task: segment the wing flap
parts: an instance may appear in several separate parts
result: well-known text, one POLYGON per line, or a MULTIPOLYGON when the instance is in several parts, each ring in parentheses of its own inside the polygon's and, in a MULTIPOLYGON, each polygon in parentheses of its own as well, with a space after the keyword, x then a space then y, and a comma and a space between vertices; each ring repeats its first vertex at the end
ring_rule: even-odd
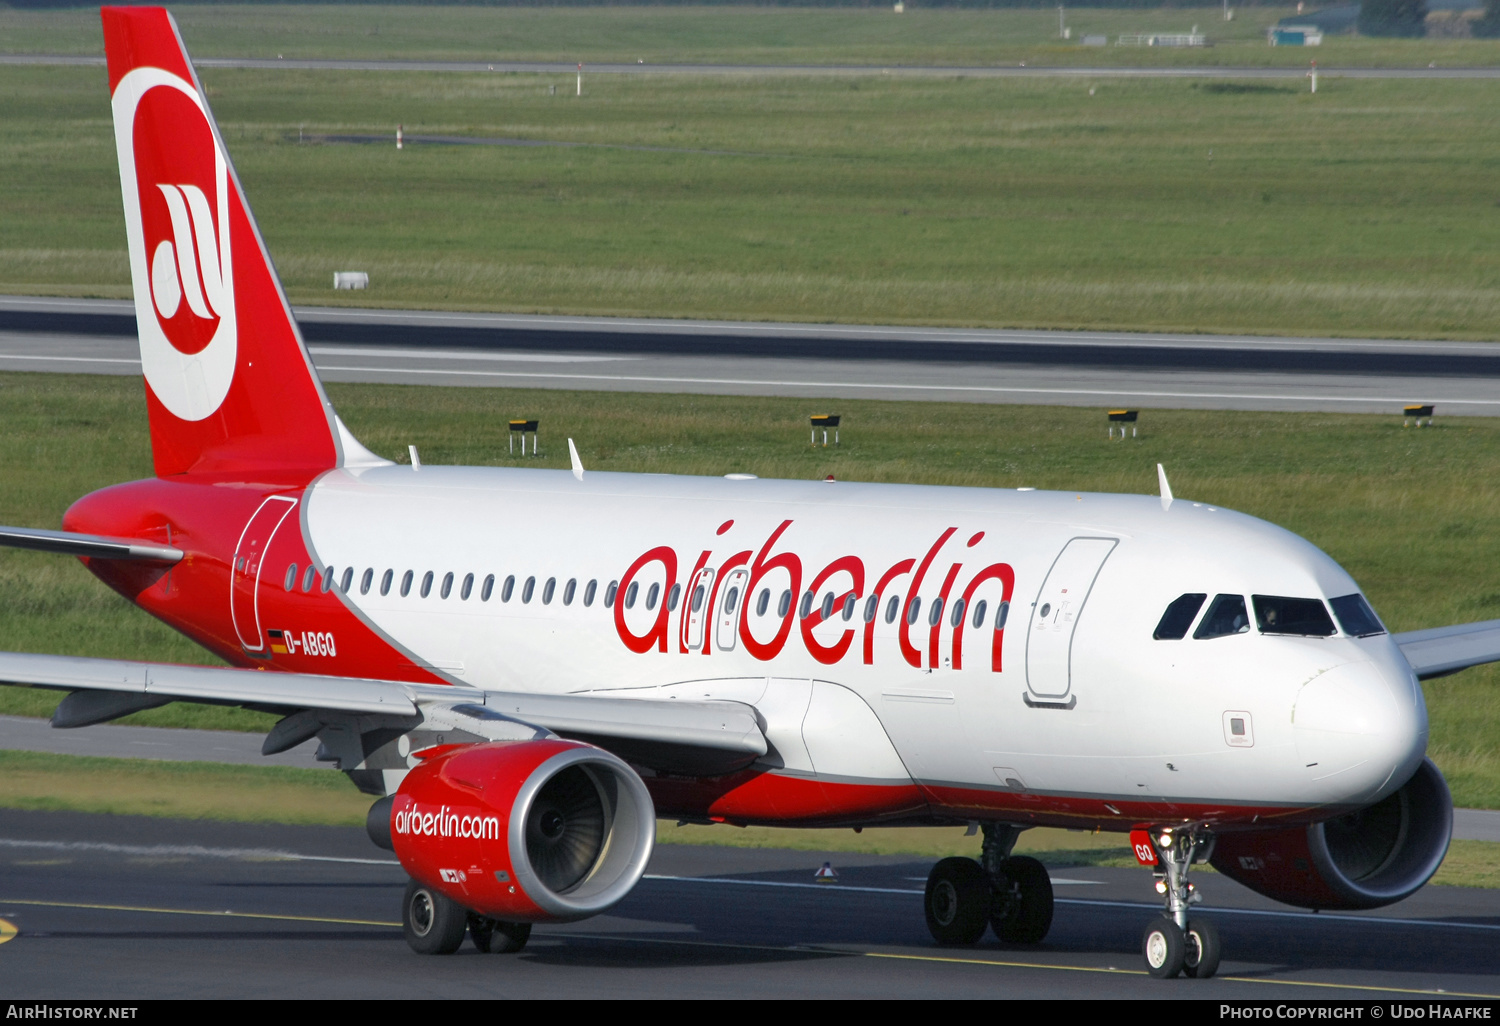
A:
POLYGON ((60 727, 93 724, 171 700, 406 717, 417 715, 420 705, 469 703, 553 732, 631 753, 632 760, 659 769, 706 771, 744 765, 767 753, 768 746, 753 707, 740 703, 631 700, 585 696, 483 691, 471 688, 228 668, 165 664, 41 654, 0 652, 0 684, 54 688, 76 693, 60 705, 54 724, 60 727))
POLYGON ((20 548, 75 556, 119 560, 176 563, 184 557, 183 551, 172 546, 132 539, 91 535, 62 531, 0 526, 0 546, 20 548))
POLYGON ((1450 674, 1473 666, 1500 661, 1500 619, 1397 634, 1393 637, 1418 677, 1425 680, 1450 674))

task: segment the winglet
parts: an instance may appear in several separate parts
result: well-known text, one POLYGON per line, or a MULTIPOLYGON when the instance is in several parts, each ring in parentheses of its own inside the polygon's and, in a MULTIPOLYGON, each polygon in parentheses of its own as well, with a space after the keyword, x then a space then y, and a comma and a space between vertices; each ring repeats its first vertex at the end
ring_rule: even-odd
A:
POLYGON ((584 474, 584 469, 575 445, 573 439, 569 437, 568 444, 573 476, 578 480, 582 482, 584 474))
POLYGON ((1173 500, 1173 496, 1164 467, 1159 462, 1158 466, 1159 486, 1161 504, 1164 511, 1169 510, 1173 500))

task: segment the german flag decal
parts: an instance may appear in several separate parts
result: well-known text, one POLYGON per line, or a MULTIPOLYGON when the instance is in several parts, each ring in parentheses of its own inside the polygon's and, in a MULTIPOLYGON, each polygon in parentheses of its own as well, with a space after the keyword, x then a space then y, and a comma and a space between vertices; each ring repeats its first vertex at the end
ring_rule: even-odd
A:
POLYGON ((286 644, 284 631, 277 629, 270 629, 268 633, 271 645, 272 652, 276 654, 288 654, 289 650, 286 644))

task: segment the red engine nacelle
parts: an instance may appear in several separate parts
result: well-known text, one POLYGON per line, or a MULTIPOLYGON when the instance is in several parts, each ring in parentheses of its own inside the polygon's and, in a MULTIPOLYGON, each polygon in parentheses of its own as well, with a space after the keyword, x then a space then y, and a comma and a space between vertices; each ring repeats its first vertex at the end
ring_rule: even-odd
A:
POLYGON ((619 758, 599 748, 566 739, 455 745, 431 750, 403 781, 396 794, 372 807, 370 829, 379 844, 388 838, 403 867, 414 878, 480 915, 515 922, 570 921, 598 914, 624 898, 643 875, 654 846, 655 806, 639 776, 619 758))
POLYGON ((1261 894, 1289 904, 1316 909, 1365 909, 1383 906, 1404 899, 1426 883, 1441 864, 1450 842, 1453 814, 1452 798, 1441 774, 1429 759, 1424 761, 1410 780, 1394 793, 1374 805, 1353 814, 1309 826, 1276 830, 1220 834, 1210 862, 1217 870, 1261 894))

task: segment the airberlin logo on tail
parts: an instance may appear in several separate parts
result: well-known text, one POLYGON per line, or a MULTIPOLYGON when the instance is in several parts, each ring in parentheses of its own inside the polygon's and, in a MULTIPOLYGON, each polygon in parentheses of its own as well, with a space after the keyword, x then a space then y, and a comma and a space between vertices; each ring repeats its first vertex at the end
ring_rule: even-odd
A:
POLYGON ((116 87, 112 101, 143 369, 153 395, 174 415, 189 422, 205 419, 220 407, 233 381, 238 348, 230 226, 230 187, 227 164, 196 86, 165 70, 144 66, 125 75, 116 87))

